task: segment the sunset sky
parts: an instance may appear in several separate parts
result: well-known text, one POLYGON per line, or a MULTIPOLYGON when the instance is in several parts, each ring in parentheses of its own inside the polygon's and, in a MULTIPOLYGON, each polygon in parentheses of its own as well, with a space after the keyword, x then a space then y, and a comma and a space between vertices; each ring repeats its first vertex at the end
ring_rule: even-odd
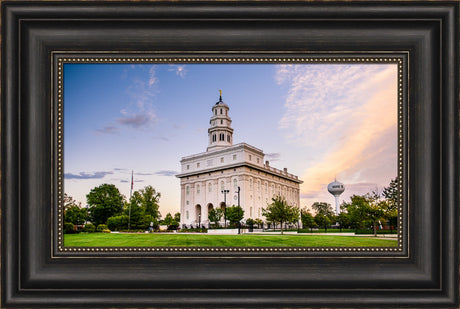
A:
POLYGON ((163 217, 169 212, 179 212, 180 198, 179 180, 174 175, 179 172, 181 157, 206 151, 208 141, 207 132, 213 104, 218 101, 218 89, 222 89, 223 101, 229 105, 234 131, 234 144, 245 142, 263 150, 271 166, 281 169, 285 167, 305 182, 301 186, 301 207, 310 207, 313 202, 319 201, 334 204, 334 197, 327 192, 327 184, 336 178, 345 184, 346 189, 339 201, 348 200, 350 196, 383 189, 397 174, 397 64, 309 64, 287 65, 249 64, 188 64, 184 65, 110 64, 64 64, 64 176, 65 192, 86 206, 86 194, 94 187, 104 183, 112 183, 129 199, 131 171, 134 170, 134 191, 150 185, 161 193, 160 208, 163 217))

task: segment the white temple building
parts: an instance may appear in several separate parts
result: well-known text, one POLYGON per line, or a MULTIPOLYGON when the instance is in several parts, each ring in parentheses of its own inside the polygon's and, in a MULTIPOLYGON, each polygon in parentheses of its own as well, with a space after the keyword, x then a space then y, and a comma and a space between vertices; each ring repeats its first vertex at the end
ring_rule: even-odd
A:
POLYGON ((299 184, 304 183, 295 175, 288 173, 286 167, 282 170, 271 167, 268 161, 264 161, 264 154, 262 150, 245 143, 233 144, 233 131, 229 114, 229 106, 222 101, 222 95, 212 108, 212 114, 208 131, 208 146, 206 152, 195 154, 181 158, 181 172, 176 177, 180 178, 181 192, 181 203, 180 207, 181 219, 181 227, 209 226, 208 214, 211 209, 219 207, 224 210, 226 206, 238 205, 238 186, 240 190, 240 205, 244 211, 244 221, 248 218, 265 220, 262 214, 262 208, 266 208, 274 195, 284 196, 289 204, 298 207, 300 206, 299 184))

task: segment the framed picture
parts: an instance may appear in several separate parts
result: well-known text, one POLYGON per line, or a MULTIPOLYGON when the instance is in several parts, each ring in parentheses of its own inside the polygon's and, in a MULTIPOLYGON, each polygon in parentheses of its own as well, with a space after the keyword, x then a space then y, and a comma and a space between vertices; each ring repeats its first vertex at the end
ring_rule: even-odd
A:
MULTIPOLYGON (((401 306, 458 307, 458 1, 434 2, 162 2, 38 2, 4 1, 2 7, 2 302, 7 307, 242 307, 390 307, 401 306), (323 195, 331 199, 327 221, 315 220, 324 229, 351 227, 339 214, 352 214, 361 197, 380 211, 391 210, 396 223, 382 224, 383 212, 363 222, 375 234, 387 224, 396 230, 395 237, 354 237, 350 244, 343 235, 338 246, 324 236, 317 244, 301 233, 302 207, 323 195), (392 200, 378 192, 366 194, 351 182, 352 172, 379 176, 390 182, 397 193, 392 200), (326 146, 334 132, 345 147, 316 166, 299 164, 305 155, 310 162, 327 157, 326 146), (118 208, 109 213, 100 210, 97 197, 112 191, 118 208), (345 163, 333 164, 339 154, 361 162, 361 169, 344 168, 345 163), (275 216, 268 205, 284 205, 289 218, 275 216), (168 201, 163 204, 144 202, 155 195, 168 201), (351 201, 338 199, 343 190, 350 192, 351 201), (202 232, 222 234, 209 240, 202 232), (137 240, 123 244, 122 239, 133 235, 137 240), (314 104, 321 105, 323 114, 309 107, 314 104), (314 190, 317 178, 323 189, 314 190), (276 135, 284 129, 283 140, 276 135), (174 226, 170 233, 159 232, 174 226), (102 231, 93 235, 90 228, 102 231)), ((313 203, 313 211, 321 215, 322 203, 313 203)), ((376 181, 381 188, 388 184, 376 181)))

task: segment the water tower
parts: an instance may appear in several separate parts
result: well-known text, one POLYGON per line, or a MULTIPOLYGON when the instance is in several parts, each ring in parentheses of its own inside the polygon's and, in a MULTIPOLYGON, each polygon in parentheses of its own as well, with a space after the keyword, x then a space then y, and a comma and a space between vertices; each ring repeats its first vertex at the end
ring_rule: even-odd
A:
POLYGON ((339 215, 340 211, 339 204, 339 196, 344 192, 345 188, 343 183, 337 182, 335 179, 333 183, 332 181, 328 186, 327 188, 329 192, 330 193, 335 197, 336 209, 336 215, 339 215))

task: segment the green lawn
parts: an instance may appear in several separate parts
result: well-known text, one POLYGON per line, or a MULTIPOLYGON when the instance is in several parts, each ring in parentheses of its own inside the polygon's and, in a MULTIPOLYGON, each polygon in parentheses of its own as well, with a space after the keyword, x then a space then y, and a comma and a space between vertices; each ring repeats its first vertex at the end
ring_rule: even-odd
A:
POLYGON ((370 237, 337 236, 315 235, 247 235, 249 234, 238 235, 165 234, 155 233, 147 234, 91 233, 83 233, 79 234, 64 234, 64 246, 73 247, 154 247, 180 246, 189 247, 195 246, 200 247, 394 247, 398 245, 396 239, 386 239, 370 237))

